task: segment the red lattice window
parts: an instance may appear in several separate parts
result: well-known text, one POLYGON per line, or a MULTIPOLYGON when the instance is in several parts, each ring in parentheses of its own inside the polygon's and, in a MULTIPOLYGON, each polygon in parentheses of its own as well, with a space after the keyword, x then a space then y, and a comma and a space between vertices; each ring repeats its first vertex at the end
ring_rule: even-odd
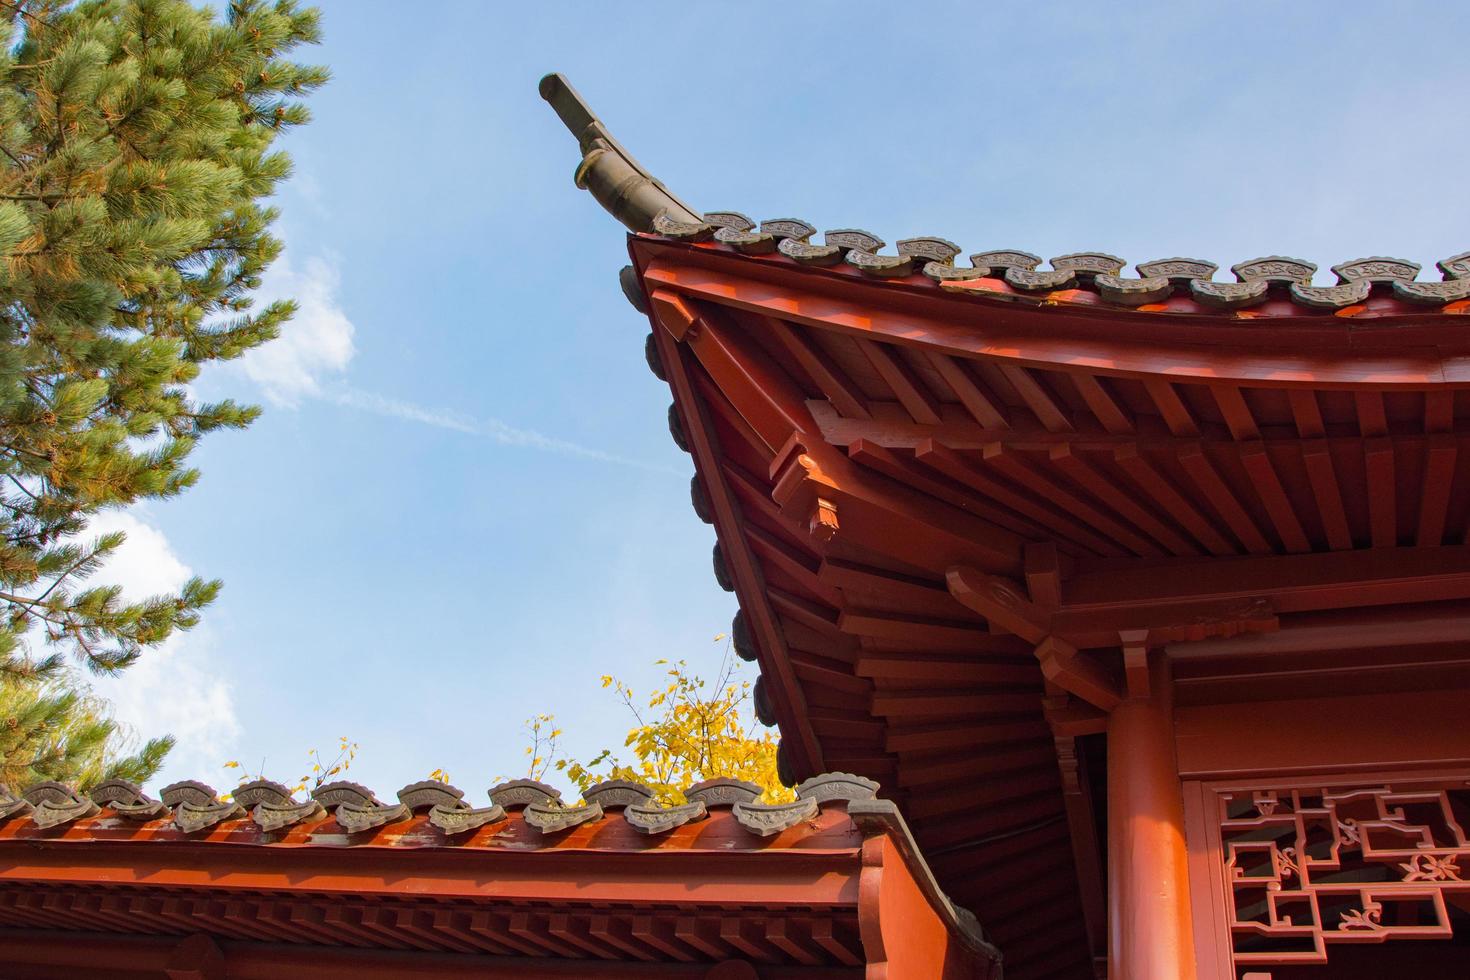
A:
POLYGON ((1358 786, 1306 786, 1215 790, 1204 797, 1213 810, 1211 849, 1221 871, 1230 946, 1238 977, 1270 976, 1269 967, 1329 963, 1335 949, 1351 944, 1379 944, 1396 940, 1452 940, 1458 920, 1463 943, 1470 912, 1470 779, 1407 781, 1358 786))

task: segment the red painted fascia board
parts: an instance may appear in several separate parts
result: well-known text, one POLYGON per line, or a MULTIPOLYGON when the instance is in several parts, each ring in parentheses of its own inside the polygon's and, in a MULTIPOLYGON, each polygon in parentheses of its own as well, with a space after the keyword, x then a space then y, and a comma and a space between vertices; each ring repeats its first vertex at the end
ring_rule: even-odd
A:
POLYGON ((34 838, 0 841, 0 884, 129 886, 168 890, 271 891, 285 895, 329 893, 580 904, 601 902, 733 904, 781 909, 800 905, 856 905, 860 849, 733 851, 684 850, 631 853, 560 851, 520 854, 473 849, 452 849, 255 845, 183 841, 42 840, 34 838))
POLYGON ((1271 387, 1324 386, 1381 389, 1470 385, 1470 318, 1416 313, 1383 318, 1372 327, 1329 317, 1277 317, 1265 323, 1203 314, 1163 321, 1114 308, 1056 305, 1029 307, 936 294, 929 289, 855 278, 856 274, 802 268, 789 263, 634 237, 630 249, 645 281, 689 296, 850 335, 1005 360, 1024 366, 1132 377, 1243 383, 1271 387))

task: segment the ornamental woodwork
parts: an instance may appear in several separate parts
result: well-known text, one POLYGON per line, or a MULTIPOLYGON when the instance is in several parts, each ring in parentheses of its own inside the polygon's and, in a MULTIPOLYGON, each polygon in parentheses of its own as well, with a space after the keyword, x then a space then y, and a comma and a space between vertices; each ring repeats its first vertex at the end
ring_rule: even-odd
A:
POLYGON ((1334 948, 1350 944, 1451 938, 1451 909, 1470 910, 1470 844, 1465 829, 1470 823, 1470 778, 1430 782, 1399 782, 1351 787, 1260 788, 1217 792, 1213 801, 1219 836, 1215 854, 1222 867, 1230 940, 1236 969, 1253 971, 1265 966, 1331 963, 1334 948))

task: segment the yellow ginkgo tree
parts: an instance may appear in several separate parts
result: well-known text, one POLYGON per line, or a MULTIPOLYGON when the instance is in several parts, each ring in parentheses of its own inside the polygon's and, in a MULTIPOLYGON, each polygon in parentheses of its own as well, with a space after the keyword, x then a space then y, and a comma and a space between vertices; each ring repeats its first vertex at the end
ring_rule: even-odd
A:
POLYGON ((742 664, 735 656, 728 636, 722 633, 714 639, 726 645, 718 673, 712 680, 693 674, 685 660, 655 662, 666 667, 667 682, 641 699, 630 685, 609 674, 601 677, 603 687, 612 691, 631 713, 635 724, 626 735, 623 748, 632 753, 628 762, 608 748, 586 762, 558 756, 557 747, 562 731, 551 714, 539 714, 527 720, 529 777, 541 779, 555 771, 564 775, 582 792, 602 779, 628 779, 650 787, 659 801, 672 804, 685 802, 684 791, 700 780, 721 777, 742 779, 762 787, 764 802, 783 802, 795 797, 777 776, 775 733, 761 729, 750 710, 753 683, 741 675, 742 664))

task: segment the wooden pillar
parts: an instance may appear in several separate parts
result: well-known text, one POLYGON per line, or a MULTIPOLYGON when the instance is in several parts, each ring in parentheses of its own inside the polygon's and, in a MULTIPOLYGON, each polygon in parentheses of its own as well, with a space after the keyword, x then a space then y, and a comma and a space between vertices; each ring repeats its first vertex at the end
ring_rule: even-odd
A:
POLYGON ((1129 697, 1113 708, 1108 725, 1108 754, 1109 977, 1113 980, 1193 980, 1196 976, 1189 898, 1183 803, 1175 756, 1170 670, 1162 651, 1155 651, 1150 659, 1146 684, 1130 683, 1129 697))

